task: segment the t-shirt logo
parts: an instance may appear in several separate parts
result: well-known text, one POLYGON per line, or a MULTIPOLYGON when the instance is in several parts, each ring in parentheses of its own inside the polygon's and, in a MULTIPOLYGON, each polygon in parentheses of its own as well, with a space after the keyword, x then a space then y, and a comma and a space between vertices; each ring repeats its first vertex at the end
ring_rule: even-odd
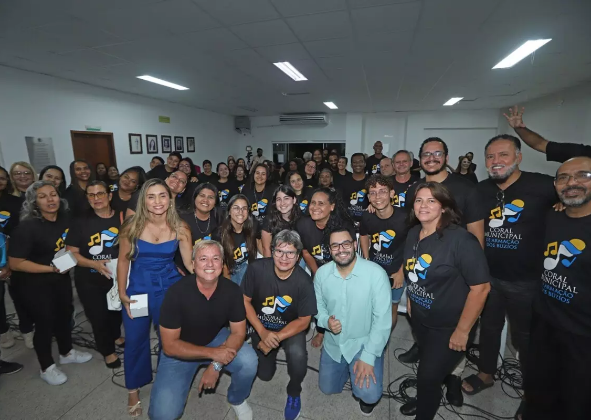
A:
POLYGON ((240 193, 242 192, 244 185, 243 183, 242 185, 238 186, 238 189, 240 193))
POLYGON ((271 315, 275 313, 276 310, 281 313, 284 313, 287 309, 292 303, 292 298, 288 295, 283 296, 275 296, 277 297, 271 296, 266 298, 262 305, 262 312, 267 315, 271 315))
POLYGON ((228 198, 229 194, 229 190, 227 189, 223 189, 225 190, 221 190, 217 193, 219 194, 219 199, 220 201, 224 201, 228 198))
POLYGON ((308 202, 307 200, 303 200, 299 205, 300 206, 300 210, 303 212, 305 212, 308 206, 308 202))
POLYGON ((570 267, 576 260, 578 255, 582 253, 586 246, 585 242, 579 239, 572 239, 569 241, 562 241, 558 246, 558 242, 549 243, 543 255, 547 257, 544 261, 544 268, 547 270, 551 270, 555 269, 559 262, 565 267, 570 267))
POLYGON ((251 211, 252 215, 256 217, 260 215, 263 215, 266 211, 268 200, 266 199, 262 199, 257 203, 253 203, 251 206, 251 211))
POLYGON ((376 164, 372 166, 371 173, 374 174, 381 172, 380 171, 380 164, 376 164))
POLYGON ((422 254, 417 261, 414 257, 407 260, 406 269, 408 273, 409 280, 415 284, 419 279, 426 279, 427 272, 432 262, 432 257, 428 254, 422 254))
POLYGON ((211 239, 211 234, 209 234, 202 238, 195 240, 194 244, 196 244, 201 241, 204 240, 211 240, 212 238, 211 239))
POLYGON ((356 205, 359 203, 363 203, 365 199, 367 191, 364 189, 361 190, 357 192, 352 192, 350 199, 350 204, 352 205, 356 205))
POLYGON ((56 252, 65 247, 65 242, 69 229, 66 229, 64 232, 56 242, 56 248, 53 250, 56 252))
POLYGON ((89 250, 89 254, 94 256, 101 254, 104 248, 105 247, 109 248, 113 246, 115 242, 118 237, 118 228, 112 227, 107 230, 104 230, 91 236, 88 245, 92 247, 89 250))
POLYGON ((6 211, 0 211, 0 227, 5 227, 6 225, 9 221, 11 216, 10 212, 6 211))
POLYGON ((489 227, 494 228, 502 227, 506 219, 510 223, 515 223, 520 217, 524 208, 524 201, 517 199, 501 207, 496 207, 495 209, 491 210, 491 214, 489 223, 489 227))
POLYGON ((323 245, 317 245, 313 247, 312 252, 312 256, 316 259, 320 261, 325 261, 325 255, 327 260, 329 255, 327 251, 323 245))
POLYGON ((245 261, 248 257, 248 252, 245 241, 241 243, 239 247, 235 249, 234 254, 234 259, 236 264, 239 264, 245 261))
POLYGON ((372 239, 373 249, 380 252, 382 248, 389 248, 396 235, 395 231, 391 230, 386 230, 372 235, 372 239))
POLYGON ((397 195, 395 194, 392 200, 392 205, 396 207, 405 207, 406 193, 407 192, 403 192, 397 195))

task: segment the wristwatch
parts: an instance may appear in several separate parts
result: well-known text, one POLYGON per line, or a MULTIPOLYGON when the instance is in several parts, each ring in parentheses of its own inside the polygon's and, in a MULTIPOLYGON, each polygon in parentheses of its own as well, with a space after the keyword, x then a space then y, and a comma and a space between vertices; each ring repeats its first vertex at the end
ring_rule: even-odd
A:
POLYGON ((222 370, 223 366, 222 363, 216 362, 215 361, 211 363, 214 369, 214 370, 218 372, 222 370))

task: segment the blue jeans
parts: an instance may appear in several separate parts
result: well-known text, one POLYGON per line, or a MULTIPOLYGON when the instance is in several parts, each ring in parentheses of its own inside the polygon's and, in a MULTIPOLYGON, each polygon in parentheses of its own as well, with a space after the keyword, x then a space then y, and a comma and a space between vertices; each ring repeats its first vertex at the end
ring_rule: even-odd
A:
POLYGON ((382 395, 383 389, 383 354, 375 360, 374 367, 374 373, 376 380, 376 384, 370 379, 370 388, 355 386, 355 375, 353 371, 355 363, 361 355, 363 348, 356 354, 349 364, 342 356, 339 362, 333 360, 323 347, 321 354, 319 373, 319 387, 322 392, 327 395, 341 393, 345 384, 350 377, 351 385, 354 396, 360 399, 367 404, 374 404, 378 402, 382 395))
POLYGON ((240 286, 244 276, 248 267, 248 262, 245 262, 240 265, 236 267, 235 268, 231 275, 231 280, 235 283, 240 286))
POLYGON ((406 289, 406 282, 404 282, 402 287, 398 289, 391 289, 392 299, 392 303, 395 304, 399 304, 401 300, 403 294, 406 289))
MULTIPOLYGON (((149 418, 153 420, 169 420, 178 419, 182 416, 191 384, 199 367, 210 364, 212 360, 183 360, 172 358, 161 352, 157 374, 151 394, 149 412, 149 418)), ((233 405, 241 405, 249 395, 257 372, 258 358, 251 345, 244 343, 231 363, 223 368, 231 374, 231 384, 228 390, 228 402, 233 405)), ((229 329, 223 328, 207 347, 217 347, 224 343, 230 334, 229 329)))

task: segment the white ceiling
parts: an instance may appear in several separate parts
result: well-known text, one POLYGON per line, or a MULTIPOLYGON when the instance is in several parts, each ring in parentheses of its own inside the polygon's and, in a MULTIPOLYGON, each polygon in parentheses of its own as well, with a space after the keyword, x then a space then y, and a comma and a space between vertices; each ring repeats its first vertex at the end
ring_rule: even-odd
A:
POLYGON ((437 110, 451 96, 462 96, 466 99, 453 109, 499 108, 548 94, 591 79, 591 0, 50 0, 1 0, 0 5, 0 64, 112 89, 234 115, 268 115, 286 112, 367 112, 437 110), (490 70, 496 63, 526 39, 553 38, 550 43, 511 69, 490 70), (310 80, 295 83, 271 64, 277 61, 289 61, 310 80), (147 74, 189 87, 189 91, 177 91, 138 80, 135 76, 147 74), (339 111, 328 111, 323 101, 334 101, 339 107, 339 111))

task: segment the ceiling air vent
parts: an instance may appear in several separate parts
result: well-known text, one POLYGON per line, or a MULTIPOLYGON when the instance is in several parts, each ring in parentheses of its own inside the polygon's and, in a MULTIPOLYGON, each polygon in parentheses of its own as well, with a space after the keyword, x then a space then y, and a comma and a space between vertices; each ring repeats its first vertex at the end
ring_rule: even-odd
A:
POLYGON ((324 113, 312 113, 308 114, 284 114, 279 117, 280 124, 285 125, 328 125, 328 115, 324 113))

